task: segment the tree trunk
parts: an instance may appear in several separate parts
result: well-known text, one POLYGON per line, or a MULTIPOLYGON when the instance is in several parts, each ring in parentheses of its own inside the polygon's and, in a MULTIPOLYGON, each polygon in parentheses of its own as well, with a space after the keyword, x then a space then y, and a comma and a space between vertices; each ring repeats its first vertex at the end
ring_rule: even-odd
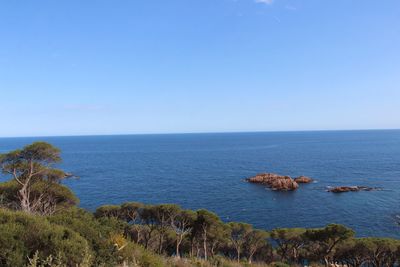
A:
POLYGON ((159 254, 163 253, 162 252, 163 245, 163 241, 164 237, 163 234, 161 234, 159 240, 159 254))
POLYGON ((215 253, 215 249, 216 245, 215 242, 214 242, 211 247, 210 251, 211 253, 211 257, 214 257, 215 253))
POLYGON ((298 255, 297 248, 293 248, 293 259, 296 264, 298 261, 298 255))
POLYGON ((324 257, 324 259, 325 267, 329 267, 329 261, 327 257, 324 257))
POLYGON ((191 240, 190 255, 191 258, 194 257, 194 241, 192 238, 191 240))
POLYGON ((145 233, 144 237, 145 243, 145 248, 147 249, 149 245, 150 240, 152 236, 152 233, 150 229, 148 233, 145 233))
POLYGON ((31 213, 29 197, 28 188, 27 184, 26 184, 19 190, 20 198, 20 203, 22 211, 29 213, 31 213))
POLYGON ((136 243, 138 243, 139 244, 141 240, 141 234, 140 233, 141 229, 139 227, 137 230, 137 239, 136 243))
POLYGON ((255 253, 257 250, 258 249, 251 249, 250 252, 248 260, 248 263, 251 264, 252 262, 253 257, 255 253))
POLYGON ((176 257, 179 258, 180 258, 180 254, 179 250, 180 244, 182 240, 182 237, 178 237, 180 238, 177 238, 176 249, 176 257))
POLYGON ((207 260, 207 232, 205 229, 203 232, 203 243, 204 255, 204 259, 207 260))
POLYGON ((200 252, 200 248, 198 243, 196 243, 196 257, 199 258, 200 252))

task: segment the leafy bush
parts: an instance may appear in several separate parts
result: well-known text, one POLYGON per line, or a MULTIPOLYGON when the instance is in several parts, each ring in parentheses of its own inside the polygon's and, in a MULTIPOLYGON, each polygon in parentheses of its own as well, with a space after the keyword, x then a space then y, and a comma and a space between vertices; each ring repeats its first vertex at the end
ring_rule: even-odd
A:
POLYGON ((152 253, 147 250, 141 249, 135 251, 140 251, 140 253, 137 253, 135 257, 139 266, 144 267, 161 267, 165 266, 163 261, 161 257, 152 253))
POLYGON ((59 225, 53 224, 48 221, 44 217, 34 216, 21 212, 16 212, 0 209, 0 248, 0 265, 5 266, 23 266, 26 262, 28 257, 32 257, 37 250, 40 258, 46 258, 51 255, 59 255, 61 260, 70 266, 74 266, 82 262, 85 257, 85 252, 89 251, 88 242, 76 232, 68 228, 59 225))
MULTIPOLYGON (((46 201, 41 205, 46 205, 46 207, 49 207, 49 201, 53 208, 52 213, 71 207, 78 204, 79 200, 70 189, 66 186, 61 184, 55 183, 50 183, 47 181, 40 181, 33 183, 30 190, 31 190, 29 197, 31 202, 33 202, 41 197, 45 196, 46 201)), ((19 203, 20 201, 18 193, 20 186, 15 180, 11 180, 6 182, 0 183, 0 206, 6 207, 15 210, 19 209, 19 203)), ((38 211, 43 211, 43 207, 37 207, 38 211)))
POLYGON ((110 218, 102 218, 98 221, 93 215, 93 214, 82 209, 76 208, 72 208, 48 217, 48 220, 53 223, 67 227, 78 233, 85 238, 94 254, 94 264, 99 265, 103 264, 107 266, 112 266, 118 263, 118 256, 112 239, 110 238, 115 234, 119 234, 123 233, 126 224, 118 220, 110 218))

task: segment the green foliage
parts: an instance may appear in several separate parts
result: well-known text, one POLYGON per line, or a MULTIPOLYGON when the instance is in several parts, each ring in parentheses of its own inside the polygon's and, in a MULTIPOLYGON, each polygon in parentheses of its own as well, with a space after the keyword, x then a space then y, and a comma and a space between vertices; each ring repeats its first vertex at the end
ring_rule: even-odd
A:
POLYGON ((330 224, 324 228, 318 229, 310 229, 305 232, 306 237, 312 241, 316 241, 326 243, 336 243, 354 236, 354 231, 342 225, 336 224, 330 224))
POLYGON ((357 238, 348 240, 340 245, 338 247, 335 254, 335 259, 353 266, 360 266, 368 263, 374 266, 394 266, 396 261, 400 259, 400 240, 398 240, 387 238, 357 238))
POLYGON ((161 267, 165 266, 163 259, 159 256, 151 252, 140 247, 137 247, 134 251, 134 257, 138 266, 145 267, 161 267))
POLYGON ((4 174, 11 176, 13 184, 7 184, 8 187, 4 188, 0 195, 7 195, 7 204, 15 208, 19 208, 28 213, 38 213, 44 215, 53 214, 56 210, 60 202, 64 204, 70 200, 72 205, 76 203, 76 199, 68 189, 58 186, 59 181, 70 176, 70 175, 61 170, 53 168, 53 165, 61 161, 60 154, 60 150, 50 144, 43 142, 37 142, 30 145, 26 146, 21 150, 15 150, 5 154, 0 154, 0 168, 4 174), (13 191, 15 195, 9 195, 13 191))
MULTIPOLYGON (((57 266, 61 267, 68 266, 86 267, 91 266, 120 266, 124 264, 128 266, 228 266, 236 267, 243 266, 262 266, 255 264, 250 264, 251 258, 259 262, 267 262, 273 257, 269 255, 271 249, 267 242, 268 233, 261 230, 253 229, 251 225, 240 223, 223 224, 216 215, 204 210, 196 213, 188 211, 174 209, 169 215, 179 212, 172 216, 176 221, 179 216, 189 216, 194 226, 200 227, 199 241, 202 249, 205 241, 210 255, 210 260, 177 260, 167 259, 131 241, 125 231, 132 226, 131 221, 127 222, 126 216, 116 217, 111 213, 105 212, 111 217, 103 216, 97 218, 91 213, 82 209, 73 207, 46 217, 35 216, 25 213, 0 209, 0 247, 5 249, 0 250, 0 266, 57 266), (237 250, 239 246, 241 254, 240 261, 235 263, 232 259, 237 259, 237 250), (203 239, 203 229, 206 229, 206 240, 203 239), (216 255, 212 257, 212 249, 216 255)), ((330 225, 324 228, 316 229, 276 229, 271 232, 271 237, 278 243, 277 252, 281 253, 281 246, 287 246, 288 251, 295 249, 309 252, 301 256, 310 260, 335 262, 339 261, 355 267, 358 259, 361 263, 379 264, 383 266, 393 266, 399 256, 400 248, 400 240, 380 238, 368 238, 354 239, 352 230, 340 225, 330 225)), ((170 206, 162 205, 159 210, 157 206, 147 206, 150 211, 159 213, 154 213, 155 233, 155 249, 159 246, 160 229, 158 224, 164 221, 159 219, 161 212, 171 211, 170 206)), ((163 253, 171 256, 174 252, 175 240, 179 236, 175 231, 171 231, 166 223, 166 228, 163 253)), ((190 252, 191 236, 185 237, 187 242, 183 249, 190 252)), ((286 260, 296 264, 291 251, 286 260)), ((289 266, 283 263, 274 263, 270 266, 289 266)), ((144 205, 139 205, 143 211, 148 208, 144 205)), ((195 228, 189 228, 192 232, 196 232, 195 228)))
MULTIPOLYGON (((41 197, 46 197, 49 201, 43 202, 45 204, 51 203, 54 208, 53 213, 76 205, 79 203, 79 200, 74 194, 67 186, 57 183, 48 183, 47 181, 39 180, 32 184, 30 190, 29 198, 32 203, 37 199, 41 197)), ((0 194, 1 198, 0 206, 6 207, 12 209, 19 210, 19 201, 20 201, 18 192, 21 186, 15 180, 11 180, 0 184, 0 194)), ((44 207, 37 207, 37 211, 44 211, 44 207)))
POLYGON ((70 228, 78 233, 87 240, 94 254, 94 260, 96 264, 102 263, 108 265, 112 265, 117 263, 116 257, 118 259, 111 237, 116 234, 122 234, 126 226, 125 223, 114 218, 102 218, 97 220, 92 213, 90 213, 82 209, 74 208, 64 211, 48 218, 50 222, 70 228))
MULTIPOLYGON (((0 154, 0 166, 4 173, 13 175, 15 173, 17 178, 21 178, 20 180, 26 179, 28 176, 27 170, 31 170, 32 164, 34 173, 41 172, 45 173, 46 170, 53 170, 47 167, 51 166, 50 165, 61 161, 60 154, 60 150, 50 144, 43 142, 35 142, 35 143, 25 146, 22 150, 18 149, 5 154, 0 154)), ((52 176, 56 175, 56 172, 46 172, 52 176)), ((57 173, 60 174, 64 174, 62 171, 57 173)))
POLYGON ((212 225, 216 223, 220 223, 220 218, 214 213, 204 209, 201 209, 197 211, 197 219, 196 223, 201 226, 207 227, 211 227, 212 225))
POLYGON ((122 214, 121 207, 117 205, 105 205, 96 209, 95 213, 94 214, 96 218, 108 217, 121 218, 122 214))
POLYGON ((323 259, 326 266, 331 261, 334 251, 338 245, 351 238, 355 235, 354 231, 342 225, 334 224, 330 224, 324 228, 316 229, 309 229, 304 233, 304 237, 308 242, 308 248, 307 246, 308 253, 307 255, 309 258, 318 260, 323 259))
POLYGON ((297 262, 299 258, 300 249, 304 246, 306 241, 305 236, 306 229, 302 228, 280 228, 274 229, 271 233, 271 237, 278 245, 277 252, 280 256, 282 261, 297 262))
POLYGON ((197 210, 197 217, 194 223, 193 232, 194 232, 193 236, 199 240, 201 239, 203 246, 203 254, 205 259, 207 260, 209 249, 210 238, 216 236, 216 232, 221 228, 219 227, 222 223, 219 217, 214 213, 204 209, 197 210))
POLYGON ((269 233, 265 231, 257 229, 252 229, 252 231, 247 235, 245 240, 244 247, 249 263, 251 263, 255 254, 261 251, 262 248, 269 248, 269 243, 268 245, 267 238, 269 237, 269 233))
POLYGON ((228 223, 229 226, 230 240, 235 248, 236 252, 237 261, 240 261, 241 252, 242 252, 244 244, 248 239, 248 237, 253 230, 251 225, 249 224, 233 222, 228 223))
POLYGON ((238 267, 238 263, 236 262, 231 261, 224 257, 219 255, 217 255, 210 259, 209 262, 211 266, 222 267, 238 267))
POLYGON ((0 246, 3 250, 0 250, 0 265, 7 266, 23 266, 27 258, 38 251, 40 258, 46 258, 51 255, 59 255, 62 260, 69 265, 75 265, 80 263, 84 257, 84 252, 88 250, 88 244, 86 240, 73 230, 62 226, 50 223, 46 218, 29 215, 25 213, 8 211, 0 209, 0 246))
POLYGON ((140 215, 142 211, 145 206, 144 204, 136 202, 128 202, 121 205, 120 210, 119 217, 129 223, 134 224, 140 223, 140 215))

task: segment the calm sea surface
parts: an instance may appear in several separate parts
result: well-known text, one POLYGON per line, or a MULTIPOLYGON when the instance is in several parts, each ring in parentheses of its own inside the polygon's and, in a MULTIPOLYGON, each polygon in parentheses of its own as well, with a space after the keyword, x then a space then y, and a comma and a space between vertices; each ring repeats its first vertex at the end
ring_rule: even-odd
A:
POLYGON ((20 138, 0 138, 0 153, 15 149, 35 141, 47 141, 62 149, 62 168, 79 176, 79 179, 66 182, 80 198, 82 207, 92 210, 100 205, 128 201, 138 201, 146 203, 176 203, 185 208, 195 209, 206 208, 215 212, 225 221, 241 221, 251 223, 260 228, 269 229, 276 227, 320 227, 332 222, 348 225, 357 231, 358 236, 375 236, 400 237, 400 228, 396 223, 395 217, 400 213, 400 130, 385 131, 288 132, 154 135, 20 138), (261 186, 245 183, 243 179, 260 172, 272 172, 291 176, 306 175, 317 179, 316 183, 305 185, 295 192, 273 192, 261 186), (359 185, 385 188, 381 191, 335 194, 326 192, 326 186, 359 185))

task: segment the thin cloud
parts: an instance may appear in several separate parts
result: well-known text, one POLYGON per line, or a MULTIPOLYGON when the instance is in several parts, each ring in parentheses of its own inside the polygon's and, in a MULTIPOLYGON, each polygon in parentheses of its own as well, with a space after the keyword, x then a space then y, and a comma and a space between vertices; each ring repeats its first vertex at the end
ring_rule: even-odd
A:
POLYGON ((97 111, 102 110, 105 108, 102 106, 100 106, 88 104, 68 104, 63 106, 64 110, 71 111, 97 111))
POLYGON ((285 8, 286 9, 294 11, 298 9, 294 6, 292 5, 286 5, 285 8))
POLYGON ((274 0, 255 0, 256 3, 266 4, 267 5, 271 5, 272 4, 274 0))
POLYGON ((281 23, 281 21, 278 17, 274 16, 275 21, 279 23, 281 23))

